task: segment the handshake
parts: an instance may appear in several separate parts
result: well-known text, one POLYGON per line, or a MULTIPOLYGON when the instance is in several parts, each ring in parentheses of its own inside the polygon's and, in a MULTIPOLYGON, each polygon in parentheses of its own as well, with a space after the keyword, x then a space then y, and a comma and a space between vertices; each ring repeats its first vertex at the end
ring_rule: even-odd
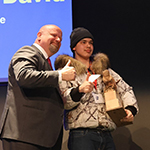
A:
POLYGON ((60 70, 60 72, 62 76, 62 80, 68 81, 72 81, 75 80, 76 74, 75 68, 70 66, 71 62, 70 60, 69 60, 63 69, 60 70))

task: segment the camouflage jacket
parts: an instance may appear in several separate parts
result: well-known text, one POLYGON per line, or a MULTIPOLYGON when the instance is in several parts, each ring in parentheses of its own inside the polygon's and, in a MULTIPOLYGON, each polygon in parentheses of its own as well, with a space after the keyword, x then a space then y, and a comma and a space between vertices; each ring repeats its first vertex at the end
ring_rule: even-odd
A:
MULTIPOLYGON (((71 59, 72 64, 70 64, 76 68, 77 74, 75 81, 62 81, 60 84, 60 88, 64 102, 64 109, 65 107, 64 116, 64 122, 65 128, 66 130, 70 129, 79 128, 92 128, 103 127, 104 130, 108 130, 113 131, 116 127, 115 123, 114 123, 106 112, 104 97, 104 93, 103 90, 105 86, 102 79, 102 74, 97 80, 97 88, 94 88, 92 92, 88 93, 82 95, 81 99, 78 100, 80 101, 75 102, 72 98, 70 94, 73 88, 77 88, 80 85, 85 81, 87 75, 85 70, 83 66, 76 60, 66 55, 61 55, 56 59, 55 64, 57 69, 64 67, 57 64, 65 64, 68 60, 69 59, 71 59), (100 103, 97 103, 93 96, 96 94, 98 94, 101 100, 100 103), (63 59, 64 59, 65 63, 62 60, 63 59), (61 62, 60 61, 61 58, 61 62)), ((134 107, 138 113, 138 108, 137 101, 134 95, 134 93, 131 87, 115 72, 112 69, 108 68, 107 69, 108 65, 104 65, 107 66, 103 68, 100 65, 105 66, 99 63, 106 63, 104 60, 102 60, 104 61, 94 63, 96 64, 93 68, 93 69, 97 70, 97 68, 101 68, 96 72, 95 73, 100 75, 103 70, 108 69, 110 74, 114 79, 116 83, 117 87, 117 97, 120 103, 123 103, 124 108, 125 107, 130 106, 134 106, 134 107), (98 63, 98 67, 97 65, 96 63, 98 63)), ((97 58, 98 54, 94 57, 97 59, 102 59, 104 58, 97 58)))

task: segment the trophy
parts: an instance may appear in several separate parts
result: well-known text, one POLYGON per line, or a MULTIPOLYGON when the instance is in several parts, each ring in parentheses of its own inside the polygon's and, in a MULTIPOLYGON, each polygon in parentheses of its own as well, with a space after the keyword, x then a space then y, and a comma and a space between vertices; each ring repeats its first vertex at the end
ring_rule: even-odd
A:
POLYGON ((124 118, 127 115, 124 109, 122 102, 121 103, 117 97, 117 93, 116 95, 117 88, 116 83, 112 76, 110 75, 108 70, 104 70, 103 73, 103 81, 105 85, 104 92, 104 96, 106 108, 106 111, 107 113, 116 125, 118 127, 124 126, 130 124, 132 124, 132 122, 121 122, 120 120, 124 118))

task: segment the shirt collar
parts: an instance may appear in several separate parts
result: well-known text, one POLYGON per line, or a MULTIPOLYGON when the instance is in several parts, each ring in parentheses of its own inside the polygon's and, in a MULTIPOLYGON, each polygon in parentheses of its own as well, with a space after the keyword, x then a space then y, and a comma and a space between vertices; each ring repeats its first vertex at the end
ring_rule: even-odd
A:
POLYGON ((37 47, 42 53, 44 55, 45 59, 48 59, 48 56, 44 49, 39 45, 36 43, 32 44, 37 47))

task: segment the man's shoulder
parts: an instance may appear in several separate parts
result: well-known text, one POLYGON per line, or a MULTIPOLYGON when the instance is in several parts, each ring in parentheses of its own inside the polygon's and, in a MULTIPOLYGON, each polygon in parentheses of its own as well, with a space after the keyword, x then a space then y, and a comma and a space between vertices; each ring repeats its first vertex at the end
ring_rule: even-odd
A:
POLYGON ((16 59, 21 58, 19 59, 24 58, 29 58, 40 57, 42 55, 40 51, 35 47, 34 46, 30 46, 26 45, 26 46, 21 47, 14 55, 12 59, 16 59))
POLYGON ((26 55, 34 54, 38 54, 41 52, 37 49, 39 48, 37 48, 33 45, 29 46, 27 45, 22 47, 14 54, 17 55, 23 55, 21 56, 28 54, 26 55))
POLYGON ((28 46, 30 45, 26 45, 22 47, 18 50, 20 51, 24 51, 25 52, 24 50, 29 51, 33 51, 34 53, 37 49, 34 45, 28 46))

